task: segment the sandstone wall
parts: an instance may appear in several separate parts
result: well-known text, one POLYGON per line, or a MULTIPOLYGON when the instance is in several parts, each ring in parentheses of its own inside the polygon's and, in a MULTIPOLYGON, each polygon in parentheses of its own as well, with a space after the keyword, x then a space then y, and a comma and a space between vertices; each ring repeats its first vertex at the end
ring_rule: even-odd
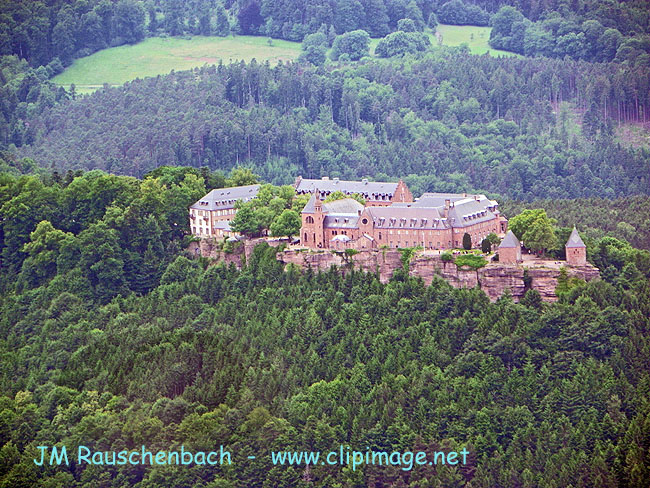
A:
MULTIPOLYGON (((524 266, 499 263, 491 263, 477 271, 459 269, 455 264, 443 262, 439 256, 420 252, 414 255, 409 264, 409 275, 421 277, 426 285, 431 285, 434 276, 439 276, 456 288, 471 288, 478 286, 486 293, 491 300, 496 300, 508 288, 515 300, 519 300, 526 291, 524 280, 524 266)), ((286 264, 291 263, 303 269, 311 268, 315 271, 325 271, 336 265, 344 274, 349 268, 378 274, 381 282, 388 282, 396 270, 402 267, 401 254, 398 250, 385 249, 360 252, 352 256, 346 256, 343 252, 298 250, 283 250, 276 255, 279 261, 286 264)), ((559 267, 532 267, 526 270, 531 283, 530 287, 538 291, 544 301, 556 301, 555 289, 560 272, 559 267)), ((246 241, 232 253, 227 254, 219 250, 214 242, 204 239, 199 243, 200 255, 228 263, 232 262, 241 268, 242 258, 248 258, 255 246, 261 239, 246 241)), ((566 267, 568 276, 576 276, 587 281, 599 278, 598 268, 588 265, 579 267, 566 267)), ((278 246, 281 241, 270 241, 269 245, 278 246)))
MULTIPOLYGON (((434 276, 439 276, 456 288, 472 288, 478 285, 488 296, 491 300, 496 300, 508 288, 515 300, 519 300, 525 294, 524 270, 522 266, 491 263, 477 271, 459 269, 455 264, 443 262, 438 255, 430 255, 420 253, 415 255, 409 264, 409 275, 421 277, 427 286, 431 284, 434 276)), ((362 252, 346 259, 342 254, 335 254, 330 251, 317 252, 286 250, 278 254, 278 258, 281 262, 294 264, 304 269, 309 268, 322 271, 327 270, 333 265, 340 267, 343 271, 352 268, 379 274, 380 281, 387 283, 394 272, 402 266, 401 255, 397 250, 383 250, 362 252)), ((537 290, 544 301, 556 301, 555 289, 560 272, 557 268, 534 267, 526 271, 531 282, 531 288, 537 290)), ((590 265, 582 267, 567 267, 567 274, 589 281, 600 277, 598 269, 590 265)))

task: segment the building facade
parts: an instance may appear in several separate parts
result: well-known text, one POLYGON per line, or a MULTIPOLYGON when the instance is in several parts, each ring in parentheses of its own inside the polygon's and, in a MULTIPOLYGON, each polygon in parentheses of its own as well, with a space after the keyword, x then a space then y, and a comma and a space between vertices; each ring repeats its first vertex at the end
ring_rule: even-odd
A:
MULTIPOLYGON (((353 248, 358 250, 384 247, 393 248, 421 246, 425 249, 448 249, 461 247, 464 233, 471 235, 473 247, 478 247, 483 239, 490 233, 504 234, 508 221, 499 214, 497 202, 480 195, 427 193, 416 201, 398 201, 403 197, 408 199, 411 195, 407 188, 402 192, 403 181, 396 185, 396 192, 390 195, 390 205, 370 204, 363 205, 350 198, 327 203, 322 202, 323 193, 319 187, 313 189, 312 196, 302 212, 301 244, 316 249, 330 249, 353 248)), ((345 182, 347 189, 356 187, 345 182)), ((360 193, 357 191, 350 191, 346 193, 360 193)))
POLYGON ((314 194, 318 189, 320 199, 323 200, 332 193, 338 191, 348 195, 361 194, 366 201, 366 206, 388 206, 398 202, 413 202, 413 198, 412 194, 405 183, 401 179, 398 183, 392 182, 371 182, 366 179, 359 181, 340 180, 339 178, 334 178, 324 177, 320 179, 304 179, 299 176, 294 183, 294 187, 297 195, 306 194, 314 194))
POLYGON ((230 222, 236 214, 235 203, 239 201, 248 201, 256 197, 261 185, 260 184, 235 187, 215 189, 211 191, 190 207, 189 212, 190 227, 192 235, 203 238, 213 237, 218 239, 231 236, 234 234, 230 228, 230 222))

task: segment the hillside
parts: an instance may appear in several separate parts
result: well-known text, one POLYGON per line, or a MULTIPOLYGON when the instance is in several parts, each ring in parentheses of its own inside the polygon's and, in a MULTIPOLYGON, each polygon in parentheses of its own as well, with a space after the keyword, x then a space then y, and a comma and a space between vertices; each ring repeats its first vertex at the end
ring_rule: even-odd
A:
MULTIPOLYGON (((242 60, 248 62, 254 59, 261 63, 268 62, 272 65, 297 59, 300 52, 300 43, 257 36, 206 37, 202 36, 194 36, 190 38, 148 38, 136 44, 110 48, 99 51, 89 56, 77 59, 64 71, 52 78, 52 82, 69 90, 71 85, 75 84, 75 93, 80 94, 91 93, 107 84, 113 86, 120 85, 135 79, 167 74, 173 70, 177 71, 190 69, 201 66, 242 60)), ((467 44, 471 53, 514 56, 514 53, 490 48, 488 42, 491 27, 460 26, 444 25, 437 26, 437 32, 440 33, 443 45, 456 46, 467 44)), ((372 39, 370 46, 371 55, 380 39, 372 39)), ((434 34, 429 33, 432 44, 437 46, 438 40, 434 34)))
POLYGON ((62 73, 53 78, 52 82, 67 89, 74 83, 77 93, 89 93, 101 87, 106 83, 110 85, 120 85, 133 79, 166 74, 173 70, 185 70, 209 64, 228 63, 232 61, 242 60, 248 62, 254 59, 261 63, 268 61, 273 65, 281 61, 295 60, 299 55, 300 47, 298 43, 281 40, 271 40, 267 38, 254 36, 212 37, 195 36, 190 39, 178 38, 148 38, 139 43, 106 49, 76 60, 62 73))
POLYGON ((580 226, 580 232, 593 239, 599 239, 607 235, 626 240, 636 247, 650 250, 650 197, 639 196, 612 200, 600 198, 578 199, 545 199, 528 202, 520 202, 506 201, 501 204, 501 209, 505 216, 509 218, 520 213, 527 208, 541 208, 545 209, 549 217, 556 219, 559 226, 564 227, 580 226))
POLYGON ((475 57, 456 49, 443 47, 422 55, 318 68, 293 64, 267 68, 259 63, 223 65, 128 83, 123 87, 101 90, 81 100, 65 102, 29 121, 25 139, 34 141, 19 152, 59 171, 98 168, 139 177, 157 166, 179 164, 227 171, 238 165, 250 165, 269 182, 290 183, 296 176, 405 177, 416 194, 426 191, 486 191, 521 200, 552 197, 613 197, 649 193, 650 156, 646 148, 636 149, 618 145, 611 130, 618 112, 632 118, 638 104, 650 104, 650 93, 640 90, 650 71, 561 60, 475 57), (612 92, 591 102, 587 97, 606 78, 622 75, 630 92, 612 92), (559 100, 579 108, 584 115, 581 125, 574 124, 564 111, 552 112, 559 100))

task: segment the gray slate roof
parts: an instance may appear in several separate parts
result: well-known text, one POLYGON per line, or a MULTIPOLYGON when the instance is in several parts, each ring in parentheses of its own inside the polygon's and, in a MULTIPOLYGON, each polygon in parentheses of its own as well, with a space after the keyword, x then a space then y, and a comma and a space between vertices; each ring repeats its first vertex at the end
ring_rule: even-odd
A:
MULTIPOLYGON (((411 206, 418 206, 422 207, 426 206, 435 207, 444 207, 445 203, 445 200, 450 200, 451 203, 457 202, 469 198, 473 199, 475 195, 451 193, 441 193, 425 192, 411 206)), ((488 202, 488 199, 483 195, 477 195, 481 201, 488 202)))
POLYGON ((438 230, 449 228, 448 221, 441 216, 439 209, 435 208, 400 207, 394 206, 384 207, 370 207, 366 208, 366 212, 373 221, 376 228, 382 228, 393 229, 393 228, 438 230))
POLYGON ((324 228, 338 228, 353 229, 358 227, 358 223, 359 217, 357 214, 327 214, 324 219, 324 228))
POLYGON ((479 223, 492 220, 496 218, 493 212, 487 209, 485 203, 477 201, 473 198, 468 198, 462 200, 456 201, 453 207, 450 208, 448 218, 452 227, 467 227, 479 223))
POLYGON ((512 248, 520 248, 521 246, 519 241, 515 235, 510 229, 508 231, 499 246, 499 249, 512 248))
POLYGON ((394 196, 398 183, 394 182, 371 182, 366 179, 359 181, 340 180, 336 178, 332 179, 300 179, 295 186, 296 193, 300 194, 309 193, 313 193, 317 188, 324 196, 337 190, 347 194, 360 193, 368 200, 374 201, 375 200, 383 201, 388 199, 380 198, 383 196, 394 196))
POLYGON ((301 213, 314 213, 315 211, 315 198, 316 200, 315 194, 312 194, 310 198, 307 203, 303 209, 301 213))
POLYGON ((580 236, 575 226, 574 227, 570 236, 566 244, 567 249, 568 248, 585 248, 586 246, 580 237, 580 236))
POLYGON ((322 204, 324 214, 325 213, 351 214, 358 215, 358 210, 363 210, 364 206, 357 201, 351 198, 346 198, 322 204))
POLYGON ((260 184, 251 185, 225 188, 215 189, 211 191, 190 207, 191 209, 206 210, 210 210, 233 209, 236 201, 241 200, 247 201, 256 197, 260 188, 260 184))
MULTIPOLYGON (((347 198, 343 199, 337 200, 331 202, 321 203, 323 213, 328 214, 346 214, 346 216, 358 216, 359 212, 363 210, 364 206, 357 201, 351 198, 347 198)), ((315 204, 316 198, 315 194, 312 194, 308 202, 303 209, 301 213, 315 213, 315 204)))

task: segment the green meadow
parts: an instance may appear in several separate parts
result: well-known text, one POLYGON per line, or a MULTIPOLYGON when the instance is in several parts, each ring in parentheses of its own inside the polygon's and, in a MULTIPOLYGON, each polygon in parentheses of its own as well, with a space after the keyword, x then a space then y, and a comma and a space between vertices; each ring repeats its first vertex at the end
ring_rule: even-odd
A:
MULTIPOLYGON (((443 45, 450 46, 459 46, 463 44, 467 44, 472 54, 482 55, 489 52, 492 56, 519 56, 518 54, 506 51, 491 48, 488 43, 492 27, 464 26, 440 24, 434 33, 428 28, 426 32, 430 39, 433 46, 439 45, 439 35, 443 45)), ((380 40, 379 38, 372 38, 370 44, 370 53, 374 55, 376 47, 380 40)))
POLYGON ((172 70, 186 70, 206 64, 216 64, 221 60, 225 63, 236 60, 250 61, 254 58, 259 62, 268 61, 272 64, 283 61, 296 59, 300 53, 300 43, 274 39, 269 43, 268 37, 249 36, 223 37, 207 37, 195 36, 190 39, 176 38, 148 38, 138 44, 120 46, 99 51, 89 56, 75 60, 73 64, 62 73, 54 78, 52 82, 67 87, 74 83, 78 93, 89 93, 106 84, 119 85, 136 78, 140 78, 168 73, 172 70))
POLYGON ((519 56, 511 52, 491 48, 488 43, 491 31, 491 27, 466 26, 450 25, 440 24, 437 28, 437 33, 442 36, 442 44, 450 46, 459 46, 463 44, 467 44, 472 54, 482 55, 488 52, 494 56, 519 56))
MULTIPOLYGON (((256 36, 216 37, 195 36, 190 39, 176 38, 148 38, 138 44, 120 46, 99 51, 89 56, 75 60, 71 66, 53 79, 54 83, 69 88, 71 84, 75 84, 77 93, 89 93, 101 87, 105 83, 112 85, 120 85, 133 79, 166 74, 173 70, 186 70, 206 64, 217 64, 220 60, 226 63, 236 60, 250 61, 254 58, 259 62, 269 61, 272 65, 282 61, 294 60, 300 55, 300 43, 288 41, 256 36)), ((491 27, 441 25, 436 30, 442 37, 442 45, 457 46, 466 43, 473 54, 485 54, 513 56, 514 53, 491 49, 488 43, 491 27)), ((434 47, 438 44, 438 38, 433 33, 427 32, 434 47)), ((370 50, 373 54, 379 39, 371 39, 370 50)))

